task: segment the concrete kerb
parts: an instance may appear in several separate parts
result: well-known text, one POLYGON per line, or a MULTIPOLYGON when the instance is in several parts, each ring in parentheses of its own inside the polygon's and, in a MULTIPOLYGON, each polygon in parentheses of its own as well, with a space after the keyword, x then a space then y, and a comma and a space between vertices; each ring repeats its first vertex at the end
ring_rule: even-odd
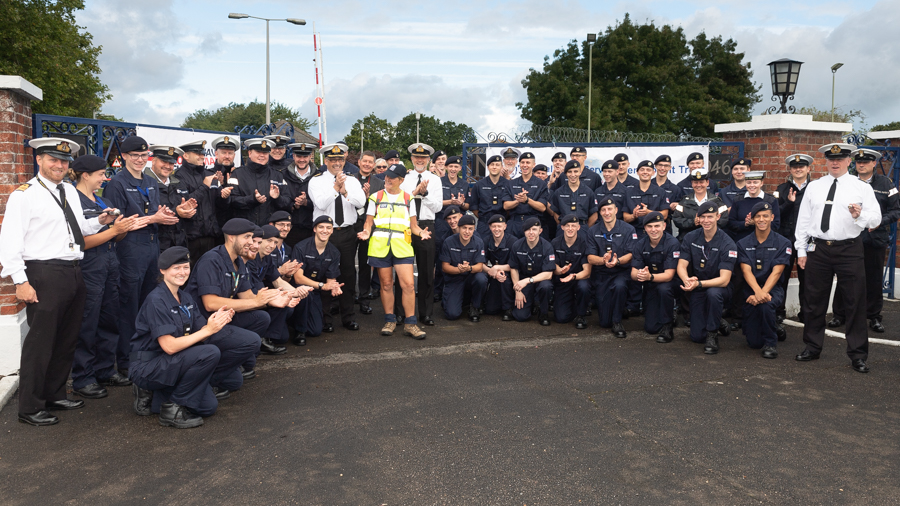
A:
POLYGON ((19 376, 6 376, 1 378, 0 379, 0 410, 2 410, 15 393, 19 384, 19 376))
MULTIPOLYGON (((868 343, 881 344, 891 346, 900 347, 900 341, 889 340, 876 338, 868 338, 868 343)), ((845 334, 826 329, 825 331, 825 335, 846 339, 845 334)), ((783 323, 795 327, 802 328, 806 326, 803 323, 791 320, 785 319, 783 323)))

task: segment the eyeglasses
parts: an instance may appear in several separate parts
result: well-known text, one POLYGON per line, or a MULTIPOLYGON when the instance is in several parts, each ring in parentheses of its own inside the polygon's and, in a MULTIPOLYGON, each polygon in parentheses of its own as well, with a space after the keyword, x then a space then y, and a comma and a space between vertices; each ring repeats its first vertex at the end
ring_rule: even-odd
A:
POLYGON ((377 165, 376 168, 379 169, 386 169, 389 167, 386 165, 377 165))
POLYGON ((132 153, 127 153, 127 155, 130 159, 135 160, 148 159, 149 157, 149 153, 136 154, 132 153))

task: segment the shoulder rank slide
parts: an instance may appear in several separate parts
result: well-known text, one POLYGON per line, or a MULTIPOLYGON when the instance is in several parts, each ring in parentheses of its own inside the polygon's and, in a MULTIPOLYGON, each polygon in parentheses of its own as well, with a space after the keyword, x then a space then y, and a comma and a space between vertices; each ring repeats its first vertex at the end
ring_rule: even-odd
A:
POLYGON ((26 183, 21 185, 14 191, 24 191, 28 189, 31 185, 32 184, 26 183))

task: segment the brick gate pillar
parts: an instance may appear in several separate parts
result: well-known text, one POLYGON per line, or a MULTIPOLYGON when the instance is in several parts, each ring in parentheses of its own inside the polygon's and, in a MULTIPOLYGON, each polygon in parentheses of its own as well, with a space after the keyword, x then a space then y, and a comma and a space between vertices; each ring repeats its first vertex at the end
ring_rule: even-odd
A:
MULTIPOLYGON (((764 191, 770 193, 790 176, 789 171, 783 160, 788 156, 795 153, 808 154, 814 158, 814 163, 811 167, 810 176, 815 179, 827 174, 824 157, 817 151, 820 146, 830 143, 842 141, 842 137, 852 131, 853 124, 815 121, 811 115, 777 114, 753 116, 750 122, 715 125, 715 132, 723 135, 725 141, 744 141, 744 156, 752 160, 752 170, 762 170, 766 172, 764 191)), ((786 309, 789 316, 795 316, 799 310, 798 289, 796 279, 792 279, 786 295, 786 309)), ((796 272, 792 272, 792 277, 796 278, 796 272)))
MULTIPOLYGON (((30 152, 25 150, 25 140, 33 136, 31 101, 42 99, 42 90, 19 76, 0 76, 0 227, 9 195, 20 185, 33 177, 33 158, 30 152)), ((18 383, 18 373, 21 351, 21 345, 27 330, 25 319, 24 303, 17 303, 15 295, 15 288, 9 278, 1 278, 0 283, 0 409, 16 390, 18 383)))

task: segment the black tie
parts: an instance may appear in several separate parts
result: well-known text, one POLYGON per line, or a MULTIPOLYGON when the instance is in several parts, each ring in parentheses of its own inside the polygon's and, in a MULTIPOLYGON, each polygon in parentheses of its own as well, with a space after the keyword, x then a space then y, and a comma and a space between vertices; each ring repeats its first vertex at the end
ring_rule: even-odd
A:
POLYGON ((825 204, 823 211, 821 223, 821 229, 823 233, 827 232, 830 227, 830 217, 837 186, 837 179, 834 179, 829 191, 825 204))
MULTIPOLYGON (((422 196, 415 199, 415 203, 417 220, 421 220, 421 212, 422 196)), ((421 184, 422 180, 422 176, 421 173, 418 175, 417 186, 421 184)))
POLYGON ((72 233, 75 243, 79 246, 81 251, 85 251, 85 241, 79 225, 71 209, 67 204, 65 192, 64 184, 60 183, 57 186, 61 199, 61 207, 63 208, 65 216, 72 233))
POLYGON ((344 220, 344 212, 343 207, 342 198, 340 194, 338 194, 335 199, 335 204, 334 221, 335 219, 334 227, 342 227, 344 220))

